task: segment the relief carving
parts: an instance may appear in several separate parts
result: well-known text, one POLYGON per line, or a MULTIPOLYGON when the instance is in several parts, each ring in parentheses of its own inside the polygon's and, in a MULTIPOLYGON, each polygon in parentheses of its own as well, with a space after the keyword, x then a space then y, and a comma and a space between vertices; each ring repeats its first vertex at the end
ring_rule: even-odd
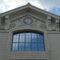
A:
POLYGON ((45 29, 46 29, 46 24, 45 23, 41 23, 40 28, 45 29))
POLYGON ((11 29, 15 27, 17 25, 14 23, 10 23, 10 25, 9 29, 11 29))
POLYGON ((23 20, 23 22, 27 25, 29 25, 33 23, 33 21, 32 17, 28 15, 29 16, 26 16, 23 20))
POLYGON ((20 17, 17 21, 17 19, 14 21, 10 23, 10 29, 15 28, 13 27, 17 27, 28 26, 26 25, 33 27, 46 28, 45 23, 39 20, 34 18, 35 17, 30 16, 26 16, 21 18, 20 17))

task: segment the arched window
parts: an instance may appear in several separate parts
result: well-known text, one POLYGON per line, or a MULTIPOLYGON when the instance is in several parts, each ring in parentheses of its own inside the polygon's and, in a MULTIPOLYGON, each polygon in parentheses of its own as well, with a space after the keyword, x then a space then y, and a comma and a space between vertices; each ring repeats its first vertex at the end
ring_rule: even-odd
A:
POLYGON ((34 31, 21 31, 23 32, 18 32, 13 34, 12 49, 12 51, 44 51, 45 50, 44 47, 44 38, 43 33, 41 33, 34 31))

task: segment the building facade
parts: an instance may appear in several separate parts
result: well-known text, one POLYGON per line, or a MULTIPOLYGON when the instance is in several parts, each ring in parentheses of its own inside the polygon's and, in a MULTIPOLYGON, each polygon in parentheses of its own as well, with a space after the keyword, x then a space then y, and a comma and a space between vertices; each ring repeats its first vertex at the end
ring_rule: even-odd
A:
POLYGON ((42 10, 36 7, 35 7, 28 3, 27 5, 23 6, 13 10, 0 14, 0 60, 59 60, 60 58, 60 16, 55 15, 48 12, 42 10))

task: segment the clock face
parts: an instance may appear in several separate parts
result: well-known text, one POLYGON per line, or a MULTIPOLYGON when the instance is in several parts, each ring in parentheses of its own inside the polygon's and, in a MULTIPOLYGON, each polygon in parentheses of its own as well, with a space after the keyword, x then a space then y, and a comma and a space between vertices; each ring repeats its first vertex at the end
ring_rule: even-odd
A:
POLYGON ((27 17, 24 19, 24 23, 29 25, 30 24, 32 23, 32 18, 28 17, 27 17))

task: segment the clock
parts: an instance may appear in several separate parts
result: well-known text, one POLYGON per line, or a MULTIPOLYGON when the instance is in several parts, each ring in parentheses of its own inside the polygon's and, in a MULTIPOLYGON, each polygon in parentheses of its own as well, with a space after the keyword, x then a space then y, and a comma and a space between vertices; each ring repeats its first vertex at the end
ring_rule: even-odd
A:
POLYGON ((32 23, 32 18, 28 16, 29 17, 25 17, 24 22, 24 23, 28 25, 32 23))

